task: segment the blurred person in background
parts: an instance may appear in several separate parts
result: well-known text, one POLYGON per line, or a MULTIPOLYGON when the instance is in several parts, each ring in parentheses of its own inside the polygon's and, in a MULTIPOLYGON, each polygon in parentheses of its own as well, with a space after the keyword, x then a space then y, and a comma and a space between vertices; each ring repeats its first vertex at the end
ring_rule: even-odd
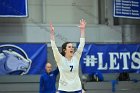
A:
POLYGON ((45 72, 41 75, 40 80, 40 93, 56 93, 57 89, 56 91, 56 85, 55 87, 56 81, 56 79, 59 72, 58 68, 57 68, 53 71, 52 72, 52 67, 51 63, 47 62, 45 68, 45 72))

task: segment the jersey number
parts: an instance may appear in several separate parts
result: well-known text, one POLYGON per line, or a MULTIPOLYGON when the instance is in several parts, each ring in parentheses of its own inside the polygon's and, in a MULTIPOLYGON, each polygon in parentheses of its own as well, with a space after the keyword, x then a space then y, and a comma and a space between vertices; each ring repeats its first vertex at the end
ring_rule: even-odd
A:
POLYGON ((70 72, 72 72, 73 68, 73 66, 70 66, 70 72))

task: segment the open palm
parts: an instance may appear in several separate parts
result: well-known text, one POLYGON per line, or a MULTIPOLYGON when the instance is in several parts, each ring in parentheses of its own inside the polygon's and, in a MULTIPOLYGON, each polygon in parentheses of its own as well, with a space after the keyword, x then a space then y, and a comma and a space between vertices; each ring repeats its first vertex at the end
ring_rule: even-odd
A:
POLYGON ((51 22, 50 23, 50 36, 53 41, 54 39, 54 28, 51 22))
POLYGON ((85 29, 86 25, 86 21, 83 19, 81 20, 80 21, 80 26, 79 24, 80 29, 85 29))
POLYGON ((53 24, 50 22, 50 31, 52 31, 53 33, 54 29, 53 24))

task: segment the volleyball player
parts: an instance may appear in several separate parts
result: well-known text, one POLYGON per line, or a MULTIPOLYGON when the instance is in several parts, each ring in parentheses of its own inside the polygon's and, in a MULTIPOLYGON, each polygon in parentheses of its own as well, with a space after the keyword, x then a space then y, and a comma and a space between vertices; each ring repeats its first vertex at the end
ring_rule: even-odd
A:
POLYGON ((54 28, 51 22, 50 26, 50 32, 51 42, 51 46, 53 51, 54 57, 59 69, 60 75, 59 84, 59 88, 58 86, 59 93, 82 93, 81 80, 80 82, 79 73, 79 64, 81 56, 85 43, 85 32, 86 22, 83 18, 81 21, 80 19, 80 24, 79 26, 81 35, 80 39, 80 43, 76 52, 74 52, 74 50, 73 46, 71 42, 65 42, 62 46, 62 51, 60 54, 57 47, 55 43, 54 30, 54 28))

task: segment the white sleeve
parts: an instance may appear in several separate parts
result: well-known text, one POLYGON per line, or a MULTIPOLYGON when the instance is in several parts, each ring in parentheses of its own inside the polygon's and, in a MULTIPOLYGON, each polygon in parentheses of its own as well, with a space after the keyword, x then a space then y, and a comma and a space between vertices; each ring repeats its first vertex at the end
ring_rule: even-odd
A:
POLYGON ((85 38, 80 38, 80 43, 77 50, 74 55, 79 59, 77 60, 80 60, 82 53, 85 43, 85 38))
POLYGON ((58 49, 55 43, 55 41, 51 40, 51 45, 53 52, 55 60, 57 63, 60 62, 61 56, 63 55, 60 54, 58 49))

